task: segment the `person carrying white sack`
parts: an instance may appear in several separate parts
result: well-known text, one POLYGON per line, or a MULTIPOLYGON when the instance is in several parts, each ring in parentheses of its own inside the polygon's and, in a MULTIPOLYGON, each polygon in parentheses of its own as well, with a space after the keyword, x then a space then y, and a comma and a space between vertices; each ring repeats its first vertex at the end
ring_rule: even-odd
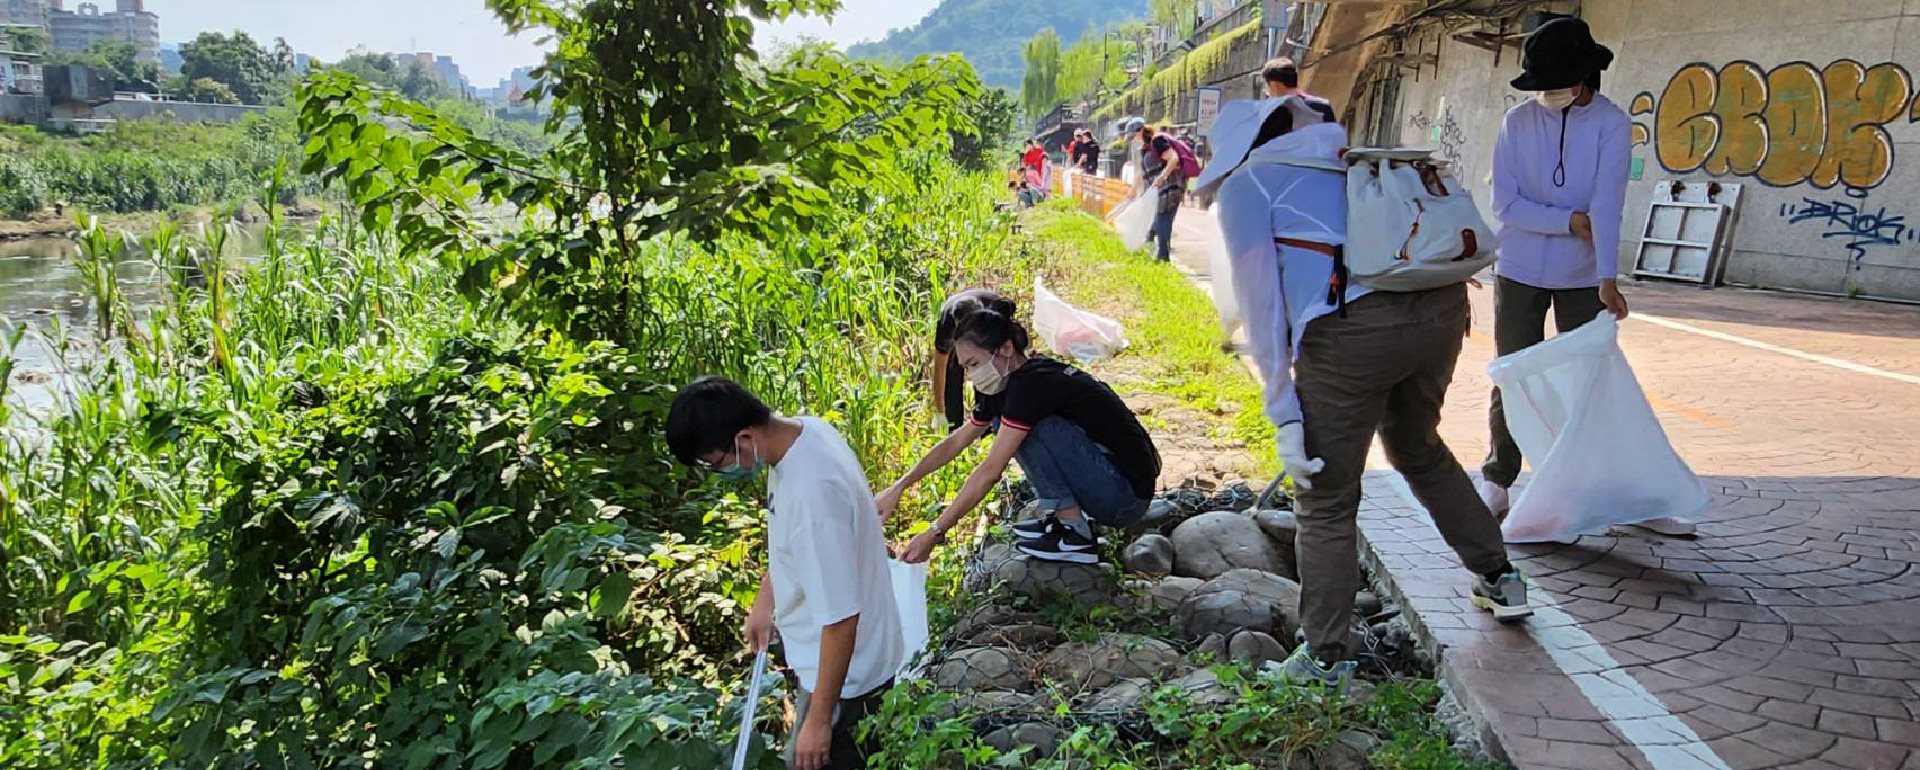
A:
POLYGON ((1357 582, 1357 515, 1366 460, 1376 430, 1390 460, 1429 512, 1442 535, 1472 573, 1471 600, 1506 621, 1530 615, 1525 581, 1508 559, 1497 523, 1475 492, 1472 481, 1437 433, 1441 407, 1470 320, 1464 283, 1424 291, 1377 291, 1335 279, 1335 256, 1347 241, 1346 131, 1303 98, 1287 97, 1225 104, 1213 125, 1217 154, 1198 179, 1197 191, 1214 192, 1244 327, 1264 385, 1264 411, 1276 426, 1279 457, 1295 482, 1301 619, 1307 642, 1282 665, 1288 680, 1339 685, 1352 675, 1349 625, 1357 582))
MULTIPOLYGON (((1539 27, 1524 42, 1522 72, 1510 85, 1535 95, 1507 112, 1493 154, 1493 205, 1501 226, 1495 290, 1495 343, 1498 356, 1509 356, 1541 342, 1549 308, 1559 333, 1567 333, 1606 313, 1623 320, 1630 310, 1617 285, 1615 251, 1618 243, 1630 163, 1630 118, 1616 105, 1598 93, 1602 71, 1609 67, 1614 54, 1594 40, 1587 25, 1579 19, 1561 17, 1539 27)), ((1510 490, 1522 469, 1522 451, 1509 429, 1500 388, 1494 389, 1489 410, 1490 450, 1481 470, 1480 495, 1495 515, 1505 516, 1511 504, 1510 490)), ((1668 536, 1692 535, 1693 523, 1668 516, 1634 524, 1668 536)))

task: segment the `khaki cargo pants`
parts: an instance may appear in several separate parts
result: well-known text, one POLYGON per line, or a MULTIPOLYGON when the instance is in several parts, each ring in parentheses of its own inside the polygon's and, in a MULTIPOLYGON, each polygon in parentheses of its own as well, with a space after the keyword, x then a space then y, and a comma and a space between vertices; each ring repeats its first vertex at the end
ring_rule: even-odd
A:
POLYGON ((1303 412, 1306 453, 1325 461, 1325 466, 1296 497, 1297 552, 1302 591, 1300 614, 1311 652, 1326 664, 1348 659, 1354 595, 1358 589, 1357 516, 1362 480, 1372 439, 1377 431, 1389 462, 1402 476, 1467 569, 1483 575, 1503 568, 1508 562, 1499 526, 1437 430, 1441 411, 1470 318, 1465 284, 1423 292, 1371 294, 1349 303, 1345 317, 1335 313, 1311 321, 1303 334, 1294 368, 1296 389, 1303 412))

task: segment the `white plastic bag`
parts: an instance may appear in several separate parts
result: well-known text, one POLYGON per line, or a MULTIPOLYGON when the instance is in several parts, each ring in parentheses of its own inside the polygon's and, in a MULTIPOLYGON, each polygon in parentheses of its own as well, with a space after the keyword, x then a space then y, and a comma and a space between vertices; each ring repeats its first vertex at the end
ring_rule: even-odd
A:
POLYGON ((1035 328, 1041 340, 1055 353, 1069 356, 1084 363, 1112 357, 1128 345, 1123 329, 1113 320, 1073 307, 1046 288, 1040 279, 1036 277, 1033 300, 1033 316, 1035 328))
POLYGON ((1208 214, 1215 219, 1215 226, 1207 231, 1210 280, 1210 291, 1222 329, 1228 336, 1232 336, 1241 323, 1240 312, 1234 290, 1231 256, 1226 246, 1218 220, 1219 208, 1215 205, 1208 208, 1208 214))
POLYGON ((889 564, 893 590, 902 626, 906 652, 902 665, 903 669, 915 659, 927 644, 929 637, 928 611, 926 593, 928 567, 926 563, 910 564, 890 559, 889 564))
POLYGON ((1535 470, 1502 526, 1508 543, 1561 541, 1614 526, 1667 517, 1686 517, 1703 509, 1711 502, 1706 488, 1674 450, 1617 343, 1618 326, 1611 314, 1603 313, 1596 320, 1520 352, 1495 359, 1488 371, 1499 388, 1509 430, 1535 470))
POLYGON ((1149 237, 1159 205, 1159 190, 1155 188, 1147 191, 1136 197, 1126 204, 1123 210, 1116 212, 1113 221, 1114 227, 1127 251, 1134 251, 1143 248, 1149 237))

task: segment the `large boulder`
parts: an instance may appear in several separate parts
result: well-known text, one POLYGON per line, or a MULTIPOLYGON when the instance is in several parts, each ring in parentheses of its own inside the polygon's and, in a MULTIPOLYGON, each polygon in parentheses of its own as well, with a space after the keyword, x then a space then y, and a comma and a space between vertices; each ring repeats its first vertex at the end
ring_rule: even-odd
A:
POLYGON ((1138 634, 1110 633, 1092 642, 1072 642, 1061 645, 1042 658, 1039 669, 1044 677, 1062 682, 1081 690, 1106 688, 1122 678, 1157 678, 1174 672, 1183 667, 1184 659, 1180 652, 1167 642, 1138 634))
POLYGON ((1279 575, 1298 581, 1297 556, 1296 546, 1298 526, 1295 514, 1290 511, 1271 509, 1253 511, 1252 517, 1258 527, 1273 546, 1281 564, 1281 569, 1273 570, 1279 575))
POLYGON ((1126 571, 1151 575, 1164 575, 1172 572, 1175 553, 1173 542, 1165 536, 1157 534, 1148 534, 1142 536, 1127 546, 1124 552, 1123 563, 1126 571))
POLYGON ((971 636, 961 641, 971 645, 1008 647, 1024 650, 1040 650, 1049 649, 1061 642, 1061 635, 1057 628, 1046 624, 1030 622, 1015 622, 1003 625, 981 628, 971 636))
POLYGON ((1241 696, 1235 689, 1220 682, 1214 671, 1209 668, 1201 668, 1169 683, 1183 690, 1188 701, 1194 705, 1204 707, 1221 706, 1235 703, 1241 700, 1241 696))
POLYGON ((1004 754, 1017 750, 1024 750, 1030 758, 1044 758, 1052 755, 1059 741, 1060 731, 1051 725, 1039 722, 1024 722, 999 728, 982 737, 984 744, 1004 754))
POLYGON ((1258 631, 1242 631, 1233 636, 1227 646, 1228 655, 1231 659, 1258 665, 1268 661, 1284 660, 1288 654, 1284 646, 1269 634, 1258 631))
POLYGON ((1149 606, 1169 612, 1175 611, 1187 597, 1206 582, 1196 578, 1169 576, 1155 583, 1146 591, 1149 606))
POLYGON ((997 718, 1022 712, 1032 711, 1040 699, 1037 695, 1003 690, 961 692, 942 706, 939 713, 943 716, 951 718, 969 714, 993 716, 997 718))
POLYGON ((1099 714, 1111 714, 1129 712, 1135 710, 1151 689, 1152 680, 1144 678, 1131 678, 1118 681, 1105 689, 1098 691, 1085 701, 1082 710, 1099 714))
POLYGON ((1020 611, 1003 604, 985 603, 972 608, 956 619, 950 631, 952 638, 964 641, 968 641, 993 635, 999 630, 1017 624, 1033 623, 1039 620, 1038 613, 1020 611))
POLYGON ((1229 637, 1242 630, 1266 632, 1278 639, 1292 639, 1298 624, 1299 584, 1273 573, 1250 569, 1234 569, 1209 580, 1186 598, 1175 613, 1186 637, 1198 640, 1213 632, 1229 637))
POLYGON ((1031 663, 1017 651, 999 647, 977 647, 958 650, 947 656, 931 669, 931 679, 938 688, 950 690, 1018 690, 1028 686, 1031 663))
POLYGON ((1277 551, 1252 518, 1229 511, 1216 511, 1197 516, 1182 523, 1175 528, 1171 537, 1175 550, 1174 574, 1210 580, 1232 569, 1254 569, 1277 573, 1284 565, 1277 551))
POLYGON ((1009 544, 997 543, 984 548, 970 568, 963 585, 969 591, 980 592, 999 586, 1009 593, 1043 603, 1063 599, 1081 605, 1110 603, 1117 587, 1117 579, 1110 564, 1078 564, 1037 560, 1020 553, 1009 544))

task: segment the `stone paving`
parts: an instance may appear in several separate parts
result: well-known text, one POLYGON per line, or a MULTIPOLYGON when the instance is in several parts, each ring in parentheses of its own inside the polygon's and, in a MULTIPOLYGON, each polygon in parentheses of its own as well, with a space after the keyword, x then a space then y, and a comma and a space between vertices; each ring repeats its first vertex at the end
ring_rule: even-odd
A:
MULTIPOLYGON (((1540 613, 1526 623, 1503 627, 1466 603, 1467 576, 1390 470, 1369 474, 1362 521, 1368 558, 1386 572, 1439 657, 1441 671, 1495 748, 1520 769, 1920 770, 1920 379, 1920 309, 1737 290, 1633 282, 1623 288, 1639 318, 1623 324, 1620 342, 1675 446, 1716 495, 1695 540, 1616 531, 1563 546, 1514 546, 1510 552, 1534 580, 1540 613)), ((1476 331, 1462 356, 1441 432, 1471 470, 1485 451, 1491 333, 1476 331)), ((1204 237, 1211 218, 1189 208, 1178 223, 1177 258, 1192 272, 1205 274, 1204 237)), ((1490 330, 1491 292, 1474 292, 1476 324, 1490 330)))

